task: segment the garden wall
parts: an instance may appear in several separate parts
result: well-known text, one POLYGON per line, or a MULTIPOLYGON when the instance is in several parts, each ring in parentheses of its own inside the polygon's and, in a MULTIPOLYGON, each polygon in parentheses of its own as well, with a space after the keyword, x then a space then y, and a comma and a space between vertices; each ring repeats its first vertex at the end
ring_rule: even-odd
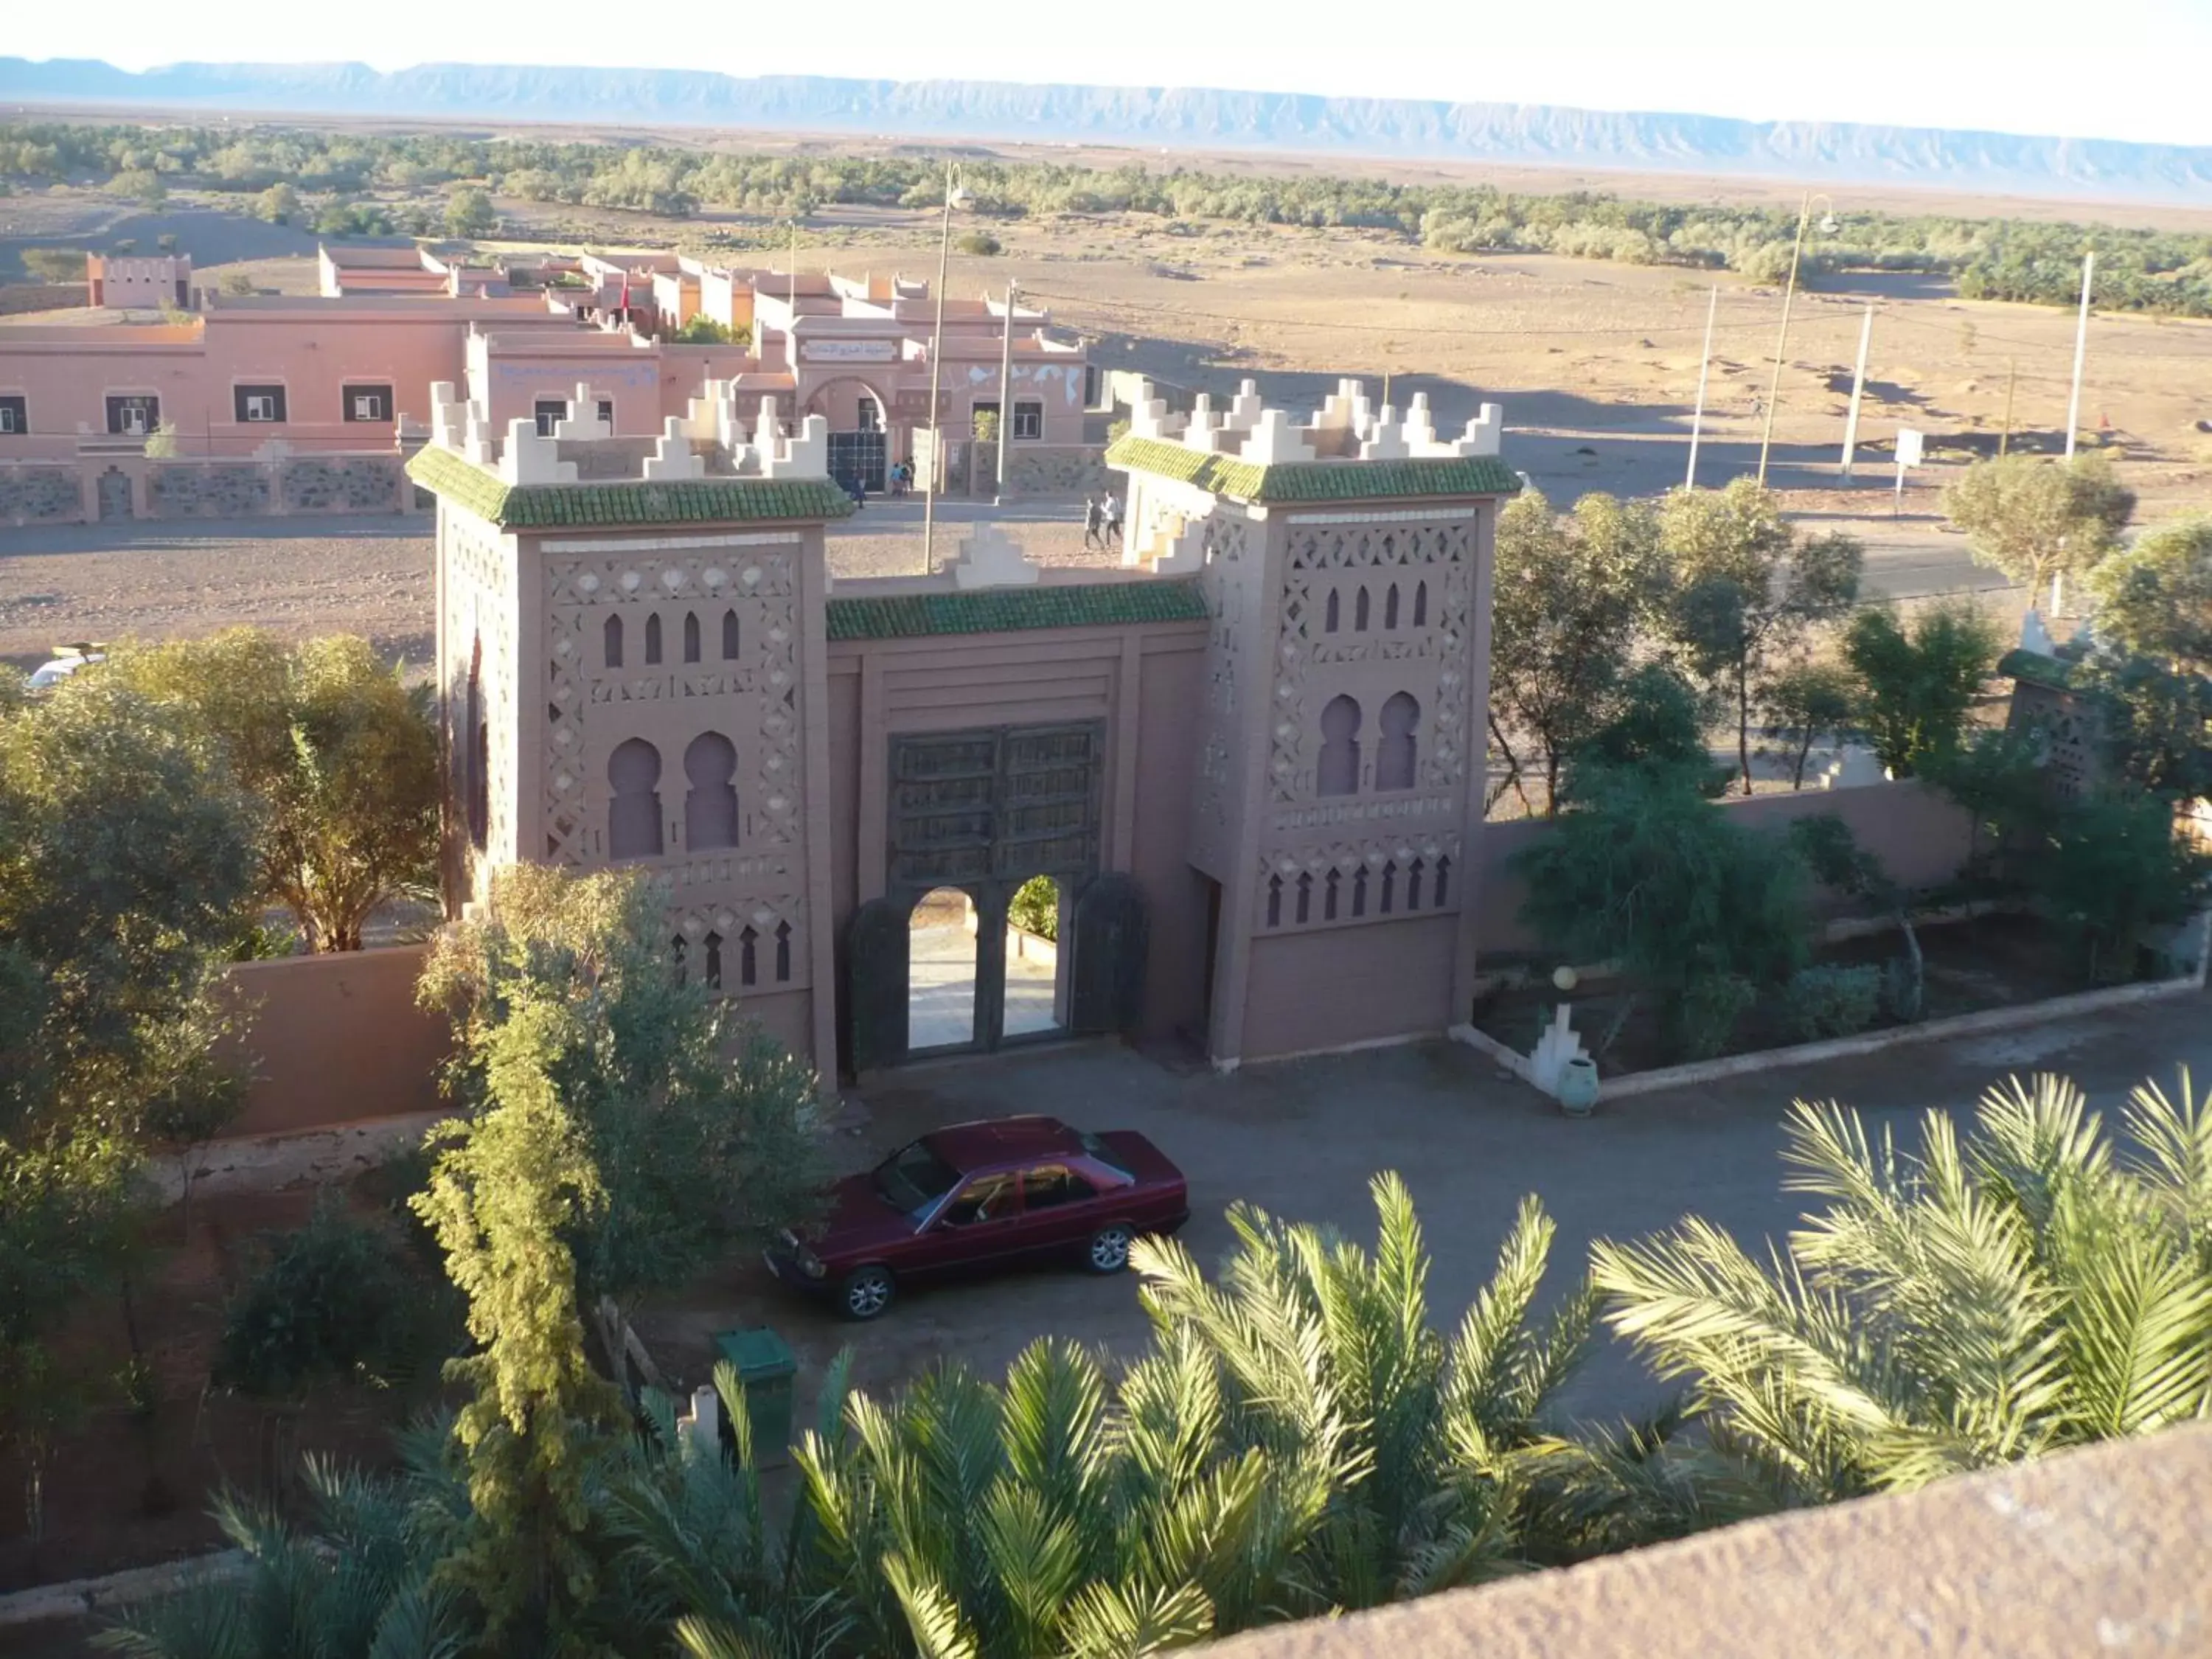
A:
POLYGON ((414 506, 414 494, 397 452, 280 452, 252 459, 199 457, 148 458, 136 453, 96 452, 75 459, 0 464, 0 524, 51 524, 127 520, 229 519, 293 514, 398 513, 414 506))
POLYGON ((250 1060, 254 1074, 243 1114, 228 1133, 236 1136, 283 1134, 363 1119, 439 1110, 437 1071, 450 1049, 450 1025, 443 1015, 416 1007, 413 992, 429 946, 415 945, 376 950, 239 963, 228 970, 228 982, 243 1017, 228 1048, 250 1060))
MULTIPOLYGON (((1745 827, 1780 830, 1796 819, 1831 814, 1844 819, 1862 848, 1879 858, 1893 879, 1909 890, 1931 887, 1949 880, 1962 866, 1971 848, 1972 820, 1954 801, 1917 780, 1838 789, 1802 791, 1727 799, 1722 807, 1745 827)), ((1480 833, 1479 887, 1474 897, 1478 916, 1477 947, 1486 957, 1534 951, 1535 939, 1518 919, 1527 890, 1511 865, 1514 855, 1550 832, 1549 820, 1527 819, 1487 823, 1480 833)))

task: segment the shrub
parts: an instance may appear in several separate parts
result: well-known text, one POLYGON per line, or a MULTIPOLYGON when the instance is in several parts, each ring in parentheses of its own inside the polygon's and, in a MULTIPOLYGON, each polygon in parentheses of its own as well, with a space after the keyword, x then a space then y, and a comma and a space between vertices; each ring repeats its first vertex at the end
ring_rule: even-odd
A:
POLYGON ((1686 1060, 1699 1060, 1717 1055, 1726 1047, 1741 1015, 1756 1001, 1757 989, 1747 979, 1735 974, 1708 974, 1691 980, 1669 1004, 1664 1018, 1673 1049, 1686 1060))
POLYGON ((2087 951, 2092 978, 2125 979, 2134 976, 2136 941, 2144 930, 2182 922, 2205 902, 2212 860, 2178 830, 2172 803, 2156 795, 2128 792, 2101 794, 2071 805, 2060 814, 2045 848, 2033 864, 2032 885, 2054 921, 2074 934, 2087 951))
POLYGON ((228 1305, 213 1376, 216 1384, 258 1395, 287 1395, 325 1378, 360 1374, 384 1379, 408 1352, 417 1289, 410 1283, 398 1248, 384 1231, 349 1218, 335 1203, 321 1202, 305 1228, 266 1240, 266 1257, 256 1275, 234 1295, 228 1305))
POLYGON ((1039 876, 1028 879, 1018 889, 1009 903, 1008 918, 1011 924, 1026 933, 1056 942, 1059 917, 1059 891, 1057 884, 1049 877, 1039 876))
POLYGON ((1002 251, 1001 244, 987 232, 971 231, 957 239, 956 246, 963 254, 978 257, 990 257, 999 255, 1002 251))
POLYGON ((1801 970, 1790 979, 1784 993, 1782 1013, 1785 1026, 1801 1041, 1851 1035, 1870 1025, 1881 1003, 1884 975, 1881 968, 1868 966, 1815 966, 1801 970))

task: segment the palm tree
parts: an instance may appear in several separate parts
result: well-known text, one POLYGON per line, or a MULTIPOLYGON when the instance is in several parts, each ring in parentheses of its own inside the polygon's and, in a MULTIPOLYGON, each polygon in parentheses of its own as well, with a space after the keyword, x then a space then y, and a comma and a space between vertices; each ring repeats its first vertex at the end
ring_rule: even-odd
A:
POLYGON ((400 1436, 404 1471, 391 1476, 364 1475, 310 1455, 305 1466, 313 1516, 306 1530, 289 1527, 271 1510, 225 1493, 213 1509, 223 1533, 245 1558, 244 1580, 214 1580, 129 1611, 95 1639, 100 1647, 137 1659, 458 1659, 475 1627, 458 1597, 435 1580, 433 1571, 457 1534, 466 1510, 465 1492, 442 1462, 448 1429, 439 1423, 400 1436))
MULTIPOLYGON (((806 1491, 790 1546, 782 1610, 809 1609, 806 1631, 757 1616, 759 1600, 714 1579, 687 1582, 678 1638, 696 1659, 751 1659, 828 1653, 946 1659, 1130 1659, 1256 1625, 1416 1595, 1513 1570, 1522 1562, 1520 1462, 1549 1445, 1539 1421, 1583 1348, 1595 1307, 1587 1285, 1572 1290, 1547 1319, 1532 1316, 1553 1229, 1532 1200, 1517 1214, 1490 1285, 1449 1342, 1428 1326, 1421 1232, 1402 1182, 1386 1175, 1373 1183, 1380 1224, 1374 1252, 1240 1206, 1230 1214, 1239 1243, 1218 1287, 1172 1243, 1141 1244, 1136 1257, 1155 1334, 1150 1350, 1115 1380, 1096 1358, 1062 1340, 1033 1344, 997 1388, 956 1365, 938 1370, 884 1404, 859 1395, 805 1439, 798 1457, 806 1491)), ((662 1562, 682 1548, 665 1540, 653 1546, 662 1562)), ((759 1573, 750 1553, 736 1577, 759 1573)))
POLYGON ((1593 1264, 1610 1327, 1632 1341, 1666 1377, 1691 1380, 1691 1403, 1721 1449, 1741 1455, 1790 1502, 1818 1502, 1920 1485, 1956 1471, 2018 1461, 2069 1445, 2148 1432, 2212 1412, 2212 1102, 2196 1098, 2184 1072, 2177 1098, 2147 1083, 2135 1090, 2124 1115, 2130 1146, 2118 1152, 2073 1082, 2046 1075, 1990 1089, 1964 1138, 1943 1112, 1926 1115, 1917 1155, 1900 1155, 1887 1132, 1874 1142, 1854 1111, 1797 1102, 1787 1118, 1787 1188, 1828 1200, 1762 1263, 1702 1219, 1639 1245, 1599 1244, 1593 1264))

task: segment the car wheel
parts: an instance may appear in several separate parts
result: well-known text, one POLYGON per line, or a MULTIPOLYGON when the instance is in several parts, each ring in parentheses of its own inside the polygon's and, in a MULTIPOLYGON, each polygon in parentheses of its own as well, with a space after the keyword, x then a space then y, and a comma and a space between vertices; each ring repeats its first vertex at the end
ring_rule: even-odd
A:
POLYGON ((845 1279, 840 1293, 840 1305, 847 1318, 864 1322, 877 1318, 889 1308, 895 1296, 895 1284, 890 1271, 878 1265, 859 1268, 845 1279))
POLYGON ((1133 1235, 1129 1225, 1117 1223, 1101 1228, 1092 1237, 1087 1248, 1085 1261, 1090 1270, 1101 1275, 1121 1272, 1128 1263, 1133 1235))

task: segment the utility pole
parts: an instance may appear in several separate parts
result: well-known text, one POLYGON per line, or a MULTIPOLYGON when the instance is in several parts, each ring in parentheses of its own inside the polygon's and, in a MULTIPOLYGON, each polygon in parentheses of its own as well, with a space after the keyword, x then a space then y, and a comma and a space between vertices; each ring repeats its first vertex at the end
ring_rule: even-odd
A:
POLYGON ((1840 470, 1841 479, 1848 483, 1852 478, 1853 460, 1875 313, 1873 306, 1869 304, 1865 309, 1848 412, 1840 470))
POLYGON ((2008 387, 1999 453, 2001 458, 2008 453, 2009 438, 2013 424, 2017 376, 2017 362, 2015 358, 2008 361, 2008 387))
POLYGON ((996 473, 994 506, 1003 504, 1006 496, 1008 434, 1011 422, 1011 349, 1018 284, 1010 277, 1007 283, 1006 310, 1003 338, 1000 404, 998 420, 996 473))
POLYGON ((2064 453, 2069 461, 2075 456, 2079 418, 2081 393, 2086 350, 2086 334, 2094 280, 2094 254, 2093 250, 2085 253, 2082 283, 2077 321, 2077 334, 2069 406, 2064 453))
POLYGON ((953 165, 948 161, 945 166, 939 267, 936 291, 935 317, 930 344, 930 440, 925 481, 924 574, 933 572, 933 550, 935 498, 943 466, 943 458, 939 406, 941 382, 941 349, 945 287, 949 266, 950 228, 955 194, 953 165))
POLYGON ((1708 314, 1698 378, 1685 487, 1688 489, 1695 489, 1698 459, 1719 289, 1717 284, 1710 290, 1708 314))
MULTIPOLYGON (((1757 478, 1762 488, 1765 483, 1790 323, 1803 246, 1809 222, 1810 205, 1815 195, 1808 191, 1803 199, 1793 249, 1766 408, 1757 478)), ((1832 232, 1835 227, 1832 202, 1821 224, 1824 233, 1832 232)), ((1824 194, 1820 199, 1829 201, 1824 194)))

